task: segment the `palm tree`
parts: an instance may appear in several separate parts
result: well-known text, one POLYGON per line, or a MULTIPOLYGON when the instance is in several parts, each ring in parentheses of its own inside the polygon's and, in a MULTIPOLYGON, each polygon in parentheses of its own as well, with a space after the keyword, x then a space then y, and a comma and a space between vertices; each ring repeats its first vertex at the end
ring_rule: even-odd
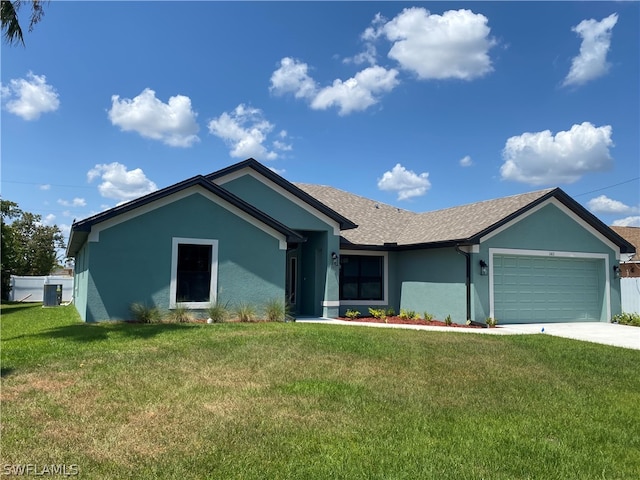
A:
MULTIPOLYGON (((12 45, 20 43, 24 46, 24 42, 22 29, 19 23, 18 12, 25 0, 16 0, 12 1, 6 0, 1 0, 1 9, 0 9, 3 39, 7 44, 12 45)), ((29 33, 33 30, 34 25, 38 23, 44 14, 43 0, 30 0, 31 8, 31 16, 29 26, 29 33)))

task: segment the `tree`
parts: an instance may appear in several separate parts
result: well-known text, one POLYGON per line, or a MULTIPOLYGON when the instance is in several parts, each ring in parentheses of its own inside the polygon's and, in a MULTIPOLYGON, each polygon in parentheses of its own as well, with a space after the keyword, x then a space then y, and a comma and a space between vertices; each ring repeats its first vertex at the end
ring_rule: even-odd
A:
MULTIPOLYGON (((16 0, 12 1, 6 0, 2 0, 0 9, 3 38, 6 43, 10 45, 20 43, 24 46, 24 41, 22 29, 19 22, 18 13, 25 0, 16 0)), ((31 14, 29 26, 29 33, 33 30, 34 26, 39 22, 44 14, 43 0, 32 0, 27 3, 31 3, 31 14)))
POLYGON ((1 284, 2 298, 6 300, 10 287, 10 281, 11 271, 16 262, 15 261, 16 252, 14 236, 10 226, 5 221, 20 216, 22 212, 14 202, 4 200, 0 200, 1 220, 1 244, 0 249, 1 259, 1 284))
POLYGON ((8 296, 11 275, 49 275, 58 264, 56 250, 65 248, 63 236, 58 226, 46 226, 41 224, 41 216, 27 212, 21 211, 16 203, 0 199, 2 215, 2 294, 4 299, 8 296), (14 219, 10 224, 4 220, 14 219))

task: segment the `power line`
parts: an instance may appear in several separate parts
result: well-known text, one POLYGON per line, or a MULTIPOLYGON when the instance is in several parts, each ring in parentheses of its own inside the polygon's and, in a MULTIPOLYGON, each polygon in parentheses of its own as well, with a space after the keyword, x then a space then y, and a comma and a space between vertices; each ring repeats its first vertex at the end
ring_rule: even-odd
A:
POLYGON ((85 188, 94 189, 97 187, 94 185, 74 185, 54 184, 39 182, 14 181, 8 180, 2 180, 0 183, 15 184, 32 185, 41 186, 39 187, 46 186, 54 187, 77 188, 85 188))
POLYGON ((622 185, 633 182, 640 179, 640 177, 636 177, 619 183, 593 190, 579 194, 575 195, 572 196, 574 197, 578 197, 594 193, 605 190, 622 185))

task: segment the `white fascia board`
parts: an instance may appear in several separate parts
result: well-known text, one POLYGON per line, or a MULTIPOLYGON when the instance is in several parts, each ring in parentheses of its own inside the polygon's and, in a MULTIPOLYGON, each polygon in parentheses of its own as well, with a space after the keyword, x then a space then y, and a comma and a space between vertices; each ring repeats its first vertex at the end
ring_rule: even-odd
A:
POLYGON ((101 232, 117 225, 153 211, 195 194, 199 194, 216 204, 227 210, 233 214, 278 240, 280 250, 287 250, 287 240, 285 235, 265 224, 241 209, 226 201, 202 187, 196 185, 164 197, 111 218, 92 226, 88 239, 89 242, 99 242, 99 236, 101 232))
POLYGON ((595 229, 583 219, 554 197, 552 197, 530 209, 517 217, 480 238, 481 243, 501 233, 512 226, 548 205, 551 204, 559 209, 586 230, 615 252, 616 259, 620 260, 620 248, 602 234, 595 229))
POLYGON ((334 231, 334 235, 340 235, 340 227, 339 223, 327 216, 279 185, 273 182, 257 172, 250 167, 246 167, 237 171, 228 174, 213 180, 213 182, 221 186, 229 182, 248 175, 259 181, 293 203, 332 227, 334 231))

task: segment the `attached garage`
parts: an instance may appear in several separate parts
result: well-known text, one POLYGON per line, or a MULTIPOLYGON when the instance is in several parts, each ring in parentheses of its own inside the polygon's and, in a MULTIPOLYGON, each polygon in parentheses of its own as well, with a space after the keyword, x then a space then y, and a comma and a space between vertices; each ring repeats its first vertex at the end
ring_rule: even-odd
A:
POLYGON ((500 249, 493 249, 490 253, 490 296, 492 300, 491 308, 494 318, 499 318, 502 323, 559 322, 588 321, 606 321, 610 316, 610 308, 608 266, 608 256, 603 254, 556 252, 509 251, 500 249))

